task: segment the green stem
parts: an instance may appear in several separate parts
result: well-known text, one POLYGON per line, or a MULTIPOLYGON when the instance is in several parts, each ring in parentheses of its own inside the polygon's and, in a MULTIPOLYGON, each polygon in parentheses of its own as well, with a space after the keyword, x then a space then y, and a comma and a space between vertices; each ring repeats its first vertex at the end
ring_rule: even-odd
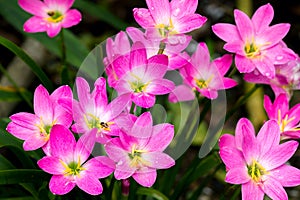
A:
POLYGON ((60 37, 61 53, 61 83, 65 85, 68 84, 69 84, 69 75, 66 63, 66 49, 64 35, 64 29, 62 29, 60 33, 60 37))
POLYGON ((162 42, 160 42, 159 49, 157 54, 163 54, 164 51, 166 47, 166 43, 162 42))

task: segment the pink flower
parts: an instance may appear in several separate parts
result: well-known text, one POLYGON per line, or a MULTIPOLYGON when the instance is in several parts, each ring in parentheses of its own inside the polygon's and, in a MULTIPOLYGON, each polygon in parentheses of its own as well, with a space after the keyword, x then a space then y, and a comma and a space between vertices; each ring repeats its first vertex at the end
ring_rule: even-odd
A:
POLYGON ((219 37, 226 42, 224 49, 228 51, 236 54, 235 61, 237 68, 241 73, 248 73, 254 71, 255 68, 263 75, 272 78, 275 76, 275 69, 274 65, 275 61, 273 55, 275 51, 271 49, 278 44, 282 40, 289 30, 290 25, 282 23, 271 26, 269 26, 274 16, 274 10, 270 4, 263 5, 256 11, 251 19, 246 14, 239 10, 234 11, 236 26, 231 24, 221 23, 217 24, 212 27, 214 33, 219 37))
POLYGON ((60 124, 65 126, 69 128, 73 120, 72 115, 70 108, 72 107, 72 93, 71 89, 67 86, 62 86, 54 91, 50 96, 48 91, 41 85, 36 88, 34 95, 34 114, 23 112, 17 113, 10 116, 11 121, 7 127, 7 131, 16 137, 22 140, 25 140, 23 147, 25 151, 35 150, 42 147, 44 151, 48 156, 49 152, 49 145, 48 141, 52 128, 55 124, 60 124))
POLYGON ((81 14, 78 10, 74 9, 70 9, 75 0, 44 0, 44 2, 39 0, 19 0, 18 2, 21 8, 34 16, 27 20, 24 25, 24 31, 29 33, 42 32, 47 32, 49 37, 54 37, 60 32, 61 28, 68 28, 72 26, 77 25, 81 20, 81 14))
POLYGON ((43 157, 38 162, 39 167, 46 172, 53 175, 49 183, 50 190, 53 194, 62 195, 69 192, 77 185, 82 190, 92 195, 96 195, 101 194, 103 190, 102 185, 99 180, 100 178, 104 178, 108 176, 113 172, 115 165, 112 160, 104 156, 100 156, 87 160, 94 146, 95 135, 97 131, 96 129, 92 129, 90 133, 82 136, 77 143, 73 134, 66 128, 60 125, 55 125, 52 129, 52 133, 50 136, 50 141, 51 155, 43 157))
MULTIPOLYGON (((192 56, 189 63, 186 64, 180 71, 180 72, 184 79, 184 82, 192 88, 198 91, 204 96, 210 99, 215 99, 218 95, 218 90, 227 89, 233 87, 237 84, 234 80, 229 78, 225 78, 224 76, 229 69, 232 62, 232 57, 229 55, 224 55, 223 57, 216 59, 212 62, 210 60, 210 55, 207 47, 205 43, 200 43, 197 48, 196 52, 192 56)), ((182 87, 183 90, 187 88, 182 87)))
POLYGON ((152 116, 148 111, 139 116, 136 120, 131 128, 128 132, 122 132, 118 138, 113 138, 110 142, 105 145, 105 149, 108 155, 116 164, 116 168, 114 174, 115 178, 119 180, 122 179, 126 179, 132 176, 138 183, 145 187, 151 187, 154 183, 156 179, 156 169, 164 169, 172 167, 176 162, 169 156, 163 152, 171 141, 174 135, 174 127, 170 124, 160 124, 153 126, 152 123, 152 116))
POLYGON ((168 57, 165 55, 156 55, 148 59, 147 58, 146 50, 142 43, 137 42, 133 44, 130 54, 118 57, 112 64, 114 65, 115 72, 119 80, 114 88, 117 91, 119 96, 122 95, 129 94, 131 95, 131 99, 136 105, 141 107, 148 108, 153 106, 155 102, 155 95, 161 95, 169 93, 174 87, 174 83, 171 81, 163 78, 167 70, 168 66, 168 57))
POLYGON ((254 127, 249 120, 244 118, 239 120, 235 132, 235 136, 228 134, 222 135, 219 142, 221 159, 225 163, 227 171, 225 181, 232 184, 242 184, 242 200, 263 200, 265 194, 267 195, 272 199, 288 200, 287 194, 283 187, 293 187, 300 184, 300 170, 285 163, 290 159, 297 149, 299 143, 295 141, 290 141, 280 144, 280 133, 278 125, 274 120, 267 121, 256 136, 255 135, 254 127))
POLYGON ((77 133, 86 133, 95 128, 98 130, 96 140, 101 143, 105 143, 113 136, 118 136, 120 129, 115 122, 115 118, 117 118, 125 108, 128 103, 130 99, 130 95, 118 97, 109 103, 106 92, 106 80, 102 77, 98 78, 95 82, 95 87, 91 93, 89 85, 85 79, 78 77, 76 80, 77 92, 79 101, 74 100, 74 105, 73 112, 75 124, 72 126, 72 130, 77 133))
POLYGON ((270 119, 276 120, 279 126, 281 134, 284 138, 290 138, 299 139, 300 137, 300 103, 289 109, 289 100, 286 94, 281 94, 275 99, 273 105, 269 97, 265 95, 264 100, 264 107, 266 111, 269 118, 270 119))
MULTIPOLYGON (((189 56, 186 54, 181 53, 188 45, 193 37, 187 35, 183 35, 180 42, 174 44, 170 43, 166 43, 164 49, 163 54, 168 56, 169 60, 168 66, 168 70, 172 70, 180 68, 187 63, 187 60, 189 56)), ((133 27, 129 27, 125 30, 134 43, 137 42, 142 42, 146 49, 148 58, 158 54, 158 53, 160 49, 160 44, 161 40, 156 39, 147 37, 145 33, 138 29, 133 27)))
POLYGON ((156 33, 160 35, 163 39, 171 36, 181 35, 183 34, 199 28, 206 22, 207 18, 195 13, 198 4, 198 0, 172 0, 170 3, 169 0, 163 0, 159 1, 153 0, 146 0, 147 5, 149 9, 141 8, 133 8, 134 17, 138 24, 145 29, 152 30, 154 29, 156 33))

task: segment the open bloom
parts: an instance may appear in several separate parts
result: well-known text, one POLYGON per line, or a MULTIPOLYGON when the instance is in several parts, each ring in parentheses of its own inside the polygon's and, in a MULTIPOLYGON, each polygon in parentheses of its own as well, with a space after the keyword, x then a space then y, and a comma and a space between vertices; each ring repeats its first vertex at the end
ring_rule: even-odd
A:
POLYGON ((283 187, 292 187, 300 184, 300 170, 285 163, 290 159, 297 149, 299 143, 295 141, 290 141, 280 144, 280 131, 277 123, 273 120, 267 121, 256 136, 255 135, 254 127, 249 120, 244 118, 239 120, 235 132, 235 136, 228 134, 222 135, 219 142, 221 159, 225 163, 227 171, 225 181, 232 184, 242 184, 242 200, 263 200, 265 194, 267 195, 272 199, 288 200, 287 194, 283 187))
POLYGON ((300 103, 289 109, 289 100, 286 94, 281 94, 275 99, 273 105, 269 97, 265 95, 264 100, 264 107, 266 111, 269 118, 270 119, 276 120, 279 126, 281 134, 283 138, 292 138, 299 139, 300 137, 300 103))
POLYGON ((102 185, 99 180, 100 178, 104 178, 108 176, 113 172, 115 165, 113 161, 104 156, 95 157, 87 161, 94 146, 95 142, 95 135, 97 131, 96 129, 91 130, 92 133, 81 136, 77 143, 73 134, 66 128, 60 125, 54 125, 50 140, 51 155, 44 157, 38 161, 38 166, 44 171, 53 175, 49 183, 50 190, 53 194, 62 195, 71 191, 76 185, 84 191, 92 195, 96 195, 101 194, 103 190, 102 185))
POLYGON ((132 176, 138 183, 145 187, 151 187, 154 183, 156 179, 156 169, 164 169, 172 167, 176 162, 169 156, 163 152, 171 141, 174 135, 174 127, 170 124, 160 124, 153 126, 152 123, 152 115, 148 112, 146 112, 137 118, 132 127, 127 132, 123 131, 118 138, 113 138, 110 142, 105 145, 105 149, 108 155, 116 164, 116 168, 114 174, 115 178, 119 180, 122 179, 126 179, 132 176))
POLYGON ((98 78, 95 82, 95 86, 92 92, 90 94, 90 88, 88 82, 84 79, 79 76, 76 80, 77 92, 79 101, 74 100, 73 105, 73 114, 75 123, 72 127, 72 131, 79 133, 86 133, 95 128, 98 130, 96 140, 101 143, 105 143, 109 140, 111 136, 119 136, 119 128, 115 122, 115 118, 119 116, 122 111, 124 110, 130 99, 130 96, 123 96, 115 98, 112 102, 108 103, 108 100, 106 92, 106 80, 102 77, 98 78))
POLYGON ((223 49, 236 54, 235 61, 237 68, 241 73, 248 73, 256 69, 263 75, 272 78, 275 76, 275 69, 274 65, 275 61, 273 56, 275 52, 272 48, 278 44, 284 37, 288 33, 290 25, 285 23, 278 24, 271 26, 269 26, 274 16, 274 11, 270 3, 262 6, 256 11, 251 19, 246 14, 239 10, 234 11, 236 26, 231 24, 221 23, 217 24, 212 27, 214 33, 219 37, 226 42, 223 49))
MULTIPOLYGON (((210 59, 210 55, 206 43, 200 43, 197 48, 196 52, 192 56, 190 60, 180 71, 180 72, 184 79, 184 82, 191 88, 195 89, 201 93, 204 96, 210 99, 215 99, 218 95, 218 90, 227 89, 235 86, 237 83, 232 79, 224 77, 231 65, 232 59, 231 55, 225 55, 220 58, 218 58, 211 62, 210 59)), ((186 89, 185 87, 181 89, 186 89)))
POLYGON ((115 72, 119 80, 114 88, 118 93, 119 97, 121 95, 130 94, 132 100, 136 105, 141 107, 148 108, 153 106, 155 102, 155 95, 160 95, 167 94, 174 89, 174 83, 171 81, 163 78, 167 71, 168 65, 168 57, 165 55, 157 55, 150 57, 148 60, 146 50, 143 44, 139 42, 133 44, 130 54, 118 57, 112 64, 114 65, 115 72))
POLYGON ((56 124, 60 124, 65 126, 68 128, 71 124, 73 119, 70 109, 72 106, 72 92, 69 86, 62 86, 57 89, 50 95, 46 89, 41 85, 36 88, 34 95, 34 114, 30 113, 22 112, 10 116, 11 121, 7 127, 7 131, 16 137, 25 141, 23 145, 24 150, 28 151, 31 150, 35 150, 43 146, 44 153, 49 154, 49 144, 48 142, 52 127, 56 124))
POLYGON ((152 30, 159 34, 162 38, 166 38, 171 36, 183 34, 191 31, 195 29, 199 28, 206 22, 207 18, 195 13, 198 4, 198 0, 172 0, 170 3, 169 0, 163 0, 159 1, 153 0, 146 0, 147 5, 149 9, 141 8, 133 8, 134 17, 138 24, 145 29, 152 30))
POLYGON ((27 20, 24 25, 24 31, 32 33, 39 32, 47 32, 49 37, 54 37, 60 32, 61 28, 68 28, 72 26, 77 25, 81 20, 81 15, 79 11, 75 9, 70 9, 74 2, 74 0, 44 0, 44 2, 39 0, 19 0, 18 2, 21 8, 34 16, 27 20))

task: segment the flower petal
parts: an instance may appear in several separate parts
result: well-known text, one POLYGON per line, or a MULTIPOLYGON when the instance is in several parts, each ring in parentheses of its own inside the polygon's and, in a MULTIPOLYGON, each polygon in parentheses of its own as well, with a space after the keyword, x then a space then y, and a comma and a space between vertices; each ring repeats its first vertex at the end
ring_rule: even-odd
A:
POLYGON ((171 10, 170 4, 168 0, 163 0, 159 1, 153 0, 146 0, 147 5, 152 16, 156 24, 156 25, 161 24, 168 25, 169 23, 170 18, 171 14, 170 12, 171 10))
POLYGON ((272 120, 266 121, 260 130, 257 135, 257 141, 260 145, 260 155, 263 155, 269 151, 275 146, 279 145, 280 139, 280 132, 279 127, 276 121, 272 120))
POLYGON ((80 160, 81 164, 85 162, 87 160, 91 153, 94 147, 96 136, 96 134, 98 130, 95 128, 87 132, 81 136, 76 144, 75 150, 74 153, 74 159, 76 159, 80 158, 80 160))
POLYGON ((278 24, 274 25, 263 31, 259 37, 259 41, 264 41, 265 44, 269 44, 273 45, 280 42, 286 35, 288 32, 290 28, 290 24, 286 23, 280 23, 282 24, 278 24))
POLYGON ((263 189, 266 194, 272 199, 277 200, 288 200, 288 196, 282 185, 277 180, 272 178, 273 177, 269 177, 264 183, 263 185, 264 185, 263 189))
POLYGON ((50 98, 50 96, 47 90, 41 85, 39 85, 36 89, 34 93, 34 111, 37 116, 41 117, 41 119, 45 122, 52 123, 53 121, 53 103, 50 98))
POLYGON ((250 175, 249 177, 247 170, 247 168, 244 164, 244 166, 240 168, 231 168, 227 171, 225 179, 226 182, 233 184, 243 184, 248 182, 251 181, 250 175))
POLYGON ((151 137, 152 131, 153 122, 151 113, 149 112, 145 112, 139 116, 135 122, 131 130, 128 134, 137 138, 137 139, 142 138, 147 138, 151 137))
POLYGON ((239 10, 235 9, 234 12, 234 16, 237 28, 241 37, 244 42, 252 42, 254 34, 254 31, 252 22, 248 16, 243 12, 239 10))
POLYGON ((48 140, 45 136, 41 136, 38 132, 37 134, 33 134, 31 135, 24 141, 23 146, 24 150, 26 151, 30 151, 35 150, 45 145, 48 141, 48 140))
POLYGON ((145 187, 151 187, 155 182, 157 175, 157 174, 155 170, 153 171, 149 171, 145 172, 141 170, 137 171, 139 172, 134 173, 132 177, 141 185, 145 187))
POLYGON ((172 16, 179 18, 185 15, 196 13, 195 12, 197 8, 198 2, 197 0, 183 0, 185 1, 179 0, 172 0, 170 3, 171 8, 171 12, 172 16))
POLYGON ((31 14, 41 17, 46 17, 44 16, 48 14, 45 11, 47 8, 45 4, 42 1, 38 0, 18 0, 18 3, 20 7, 31 14))
POLYGON ((284 187, 294 187, 299 185, 300 183, 300 170, 292 166, 286 165, 285 164, 281 166, 277 168, 276 168, 269 173, 271 173, 270 176, 272 176, 274 180, 275 179, 280 182, 280 184, 284 187))
POLYGON ((47 35, 51 38, 52 38, 58 35, 61 30, 62 26, 61 28, 61 23, 48 23, 47 30, 47 35))
POLYGON ((89 174, 97 178, 104 178, 108 176, 114 171, 115 167, 115 163, 109 158, 105 156, 99 156, 95 157, 86 162, 83 167, 89 172, 89 174))
POLYGON ((24 31, 29 33, 44 32, 47 30, 47 25, 48 21, 47 23, 43 18, 35 16, 34 16, 30 18, 24 23, 23 27, 24 31))
POLYGON ((249 181, 249 182, 242 185, 242 199, 245 200, 263 200, 264 196, 264 191, 253 181, 249 181))
POLYGON ((177 85, 173 91, 169 94, 168 100, 172 103, 174 103, 184 101, 190 101, 194 99, 195 99, 195 94, 192 90, 192 88, 191 88, 186 85, 177 85))
POLYGON ((154 20, 151 15, 148 9, 142 8, 134 8, 133 10, 133 14, 136 21, 140 26, 144 28, 153 27, 155 26, 155 24, 154 20))
POLYGON ((145 108, 149 108, 153 106, 154 106, 155 102, 155 98, 156 99, 154 95, 150 94, 142 93, 133 93, 132 97, 132 101, 138 106, 145 108))
POLYGON ((148 93, 156 95, 162 95, 170 93, 175 87, 175 85, 172 81, 165 79, 158 79, 151 81, 151 83, 147 86, 146 90, 147 92, 148 93))
POLYGON ((173 22, 174 28, 178 33, 187 33, 192 31, 193 30, 200 28, 207 20, 207 18, 198 14, 189 14, 191 15, 187 15, 175 20, 174 18, 173 22))
POLYGON ((149 77, 149 79, 154 79, 163 78, 167 71, 168 65, 168 56, 164 55, 157 55, 153 56, 148 59, 148 63, 147 68, 145 73, 147 77, 148 75, 149 77))
POLYGON ((81 173, 79 177, 77 175, 76 180, 76 185, 82 190, 91 195, 98 195, 102 193, 103 192, 103 188, 102 185, 98 179, 94 176, 93 176, 87 172, 83 173, 81 173))
POLYGON ((38 166, 44 171, 51 174, 56 175, 62 175, 64 173, 65 169, 65 168, 61 163, 59 158, 51 156, 45 156, 37 162, 38 166))
POLYGON ((164 153, 160 152, 151 152, 147 153, 143 153, 141 156, 147 163, 148 161, 150 165, 149 166, 147 165, 149 167, 157 169, 167 169, 175 165, 175 162, 173 158, 172 158, 168 155, 164 153))
POLYGON ((50 178, 49 187, 51 192, 56 195, 62 195, 66 194, 72 190, 75 186, 76 184, 70 180, 68 176, 62 175, 53 175, 51 179, 50 178))
POLYGON ((270 24, 273 19, 274 15, 274 11, 272 6, 268 2, 268 4, 262 6, 257 9, 253 15, 251 20, 252 20, 254 27, 257 33, 259 33, 265 30, 269 27, 270 24))
POLYGON ((244 56, 236 55, 235 58, 235 63, 237 68, 239 72, 243 73, 247 73, 252 72, 255 68, 256 67, 252 61, 252 60, 245 57, 244 56))
POLYGON ((220 38, 226 42, 230 42, 235 40, 239 40, 240 36, 237 27, 235 25, 224 23, 219 23, 212 26, 212 28, 213 32, 220 38))
POLYGON ((141 66, 146 67, 147 61, 147 55, 145 47, 142 42, 135 42, 132 46, 132 48, 130 52, 130 67, 132 68, 139 67, 141 66))
POLYGON ((62 27, 64 28, 68 28, 78 24, 81 20, 82 17, 80 12, 79 11, 75 9, 72 9, 68 11, 64 16, 64 18, 62 22, 62 27))

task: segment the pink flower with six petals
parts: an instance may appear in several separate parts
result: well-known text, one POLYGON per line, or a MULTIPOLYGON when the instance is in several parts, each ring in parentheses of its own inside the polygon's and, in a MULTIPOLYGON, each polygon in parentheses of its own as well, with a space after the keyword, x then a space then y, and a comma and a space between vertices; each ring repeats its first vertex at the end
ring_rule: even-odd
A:
POLYGON ((228 134, 222 135, 219 142, 221 159, 225 163, 227 171, 225 181, 232 184, 242 184, 242 200, 264 200, 264 193, 272 199, 288 200, 287 194, 283 187, 293 187, 300 184, 300 170, 285 163, 291 158, 297 149, 299 143, 295 141, 290 141, 280 144, 280 133, 278 125, 274 120, 267 121, 256 136, 255 135, 254 127, 249 120, 244 118, 239 120, 235 132, 235 136, 228 134))
POLYGON ((39 0, 19 0, 18 2, 21 8, 28 12, 34 16, 27 20, 24 25, 24 31, 29 33, 42 32, 47 32, 49 37, 54 37, 60 32, 61 28, 68 28, 72 26, 77 25, 81 20, 81 14, 78 10, 74 9, 70 9, 73 4, 75 0, 44 0, 44 2, 39 0))

